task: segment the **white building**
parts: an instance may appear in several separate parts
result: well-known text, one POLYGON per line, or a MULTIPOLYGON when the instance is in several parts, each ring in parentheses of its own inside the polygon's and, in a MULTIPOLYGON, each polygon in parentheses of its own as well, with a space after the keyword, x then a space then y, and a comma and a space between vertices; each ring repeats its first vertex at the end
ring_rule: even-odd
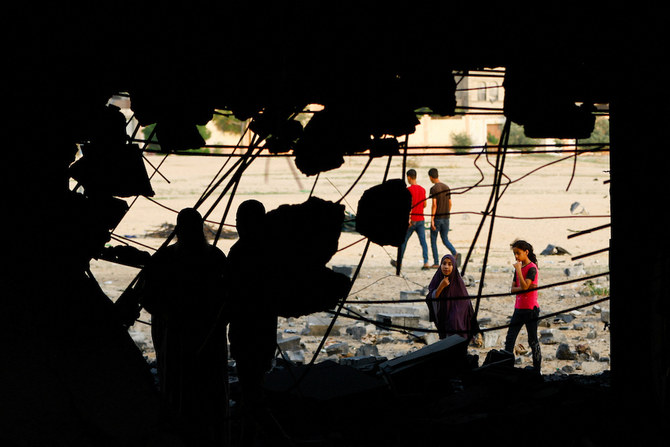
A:
POLYGON ((505 119, 502 113, 503 108, 504 92, 502 85, 504 73, 501 68, 496 70, 472 72, 464 76, 454 74, 456 82, 457 115, 452 117, 442 117, 434 115, 423 115, 420 119, 421 124, 417 128, 415 133, 410 136, 410 146, 449 146, 454 145, 454 135, 467 134, 473 146, 481 146, 486 144, 489 133, 497 141, 500 136, 505 119))

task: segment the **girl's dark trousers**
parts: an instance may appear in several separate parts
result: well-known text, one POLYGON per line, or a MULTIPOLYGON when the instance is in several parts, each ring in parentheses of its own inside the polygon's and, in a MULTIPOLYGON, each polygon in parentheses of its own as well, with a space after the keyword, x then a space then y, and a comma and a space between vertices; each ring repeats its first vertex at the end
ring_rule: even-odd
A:
POLYGON ((533 366, 537 371, 540 371, 542 355, 537 333, 538 325, 538 319, 540 310, 537 306, 532 309, 515 309, 510 322, 510 326, 507 333, 505 343, 505 350, 512 353, 514 352, 514 345, 521 328, 525 325, 528 335, 528 342, 532 352, 533 366))

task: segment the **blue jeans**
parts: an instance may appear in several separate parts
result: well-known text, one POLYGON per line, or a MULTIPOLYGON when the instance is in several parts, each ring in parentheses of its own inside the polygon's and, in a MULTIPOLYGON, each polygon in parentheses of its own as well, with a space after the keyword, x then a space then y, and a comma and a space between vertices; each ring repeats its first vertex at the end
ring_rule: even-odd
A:
POLYGON ((449 251, 455 256, 457 252, 455 248, 448 238, 449 226, 449 218, 443 218, 439 219, 435 219, 435 230, 431 229, 430 233, 432 253, 434 261, 434 264, 439 264, 441 259, 438 252, 437 241, 437 237, 439 232, 442 241, 449 251))
POLYGON ((413 232, 416 232, 420 242, 422 249, 423 259, 424 265, 428 263, 428 248, 426 243, 424 221, 413 221, 409 227, 407 231, 404 243, 401 245, 398 257, 398 263, 402 263, 404 252, 408 241, 413 232))

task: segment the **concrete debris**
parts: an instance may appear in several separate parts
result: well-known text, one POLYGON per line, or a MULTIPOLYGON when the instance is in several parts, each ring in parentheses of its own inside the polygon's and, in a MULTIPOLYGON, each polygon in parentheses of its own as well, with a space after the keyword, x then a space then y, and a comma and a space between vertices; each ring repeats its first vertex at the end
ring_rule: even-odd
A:
POLYGON ((277 344, 282 351, 301 350, 301 340, 300 336, 291 336, 286 338, 282 338, 281 333, 279 335, 278 333, 277 344))
POLYGON ((368 357, 366 356, 378 357, 379 353, 378 349, 375 345, 369 344, 362 344, 355 352, 355 357, 368 357))
POLYGON ((566 343, 560 343, 556 351, 556 358, 560 360, 577 360, 577 353, 571 350, 569 345, 566 343))
POLYGON ((584 264, 582 263, 578 263, 574 265, 566 268, 564 270, 565 275, 569 277, 582 276, 586 276, 587 274, 586 270, 584 268, 584 264))
POLYGON ((348 357, 340 359, 339 363, 340 365, 349 366, 361 370, 368 370, 374 368, 378 364, 388 359, 385 357, 380 357, 377 355, 357 355, 353 357, 348 357))
POLYGON ((428 308, 425 303, 421 302, 419 303, 408 303, 405 305, 393 305, 389 304, 373 305, 370 306, 364 311, 375 320, 379 314, 406 314, 416 316, 423 320, 428 320, 429 316, 428 308))
POLYGON ((346 328, 346 334, 351 335, 354 340, 360 340, 367 334, 367 330, 365 326, 361 325, 355 325, 346 328))
POLYGON ((555 344, 563 342, 566 338, 565 335, 561 334, 553 329, 545 329, 540 331, 540 336, 539 341, 543 344, 555 344))
POLYGON ((295 350, 285 351, 284 354, 287 359, 294 363, 299 365, 304 364, 305 364, 305 351, 301 349, 302 350, 295 350))
POLYGON ((412 334, 415 341, 423 343, 427 345, 437 342, 439 339, 439 335, 433 332, 428 332, 414 331, 412 334))
POLYGON ((345 342, 338 342, 325 346, 325 351, 329 356, 336 355, 341 356, 348 355, 349 351, 349 345, 345 342))
MULTIPOLYGON (((329 316, 314 315, 310 315, 308 318, 306 327, 309 331, 302 335, 324 336, 333 318, 329 316)), ((340 335, 340 324, 336 321, 329 335, 340 335)))
POLYGON ((610 310, 608 309, 603 309, 601 313, 601 321, 608 324, 610 323, 610 310))
POLYGON ((444 378, 451 374, 462 370, 466 367, 467 351, 467 342, 464 338, 457 335, 453 335, 400 357, 383 362, 378 366, 381 373, 394 389, 401 392, 411 389, 429 389, 433 386, 443 385, 444 378), (422 377, 421 381, 416 381, 416 377, 422 377))
POLYGON ((493 365, 512 366, 514 363, 514 355, 510 352, 503 349, 501 350, 493 349, 488 352, 484 361, 482 367, 489 365, 493 365))
POLYGON ((569 255, 572 254, 565 249, 559 246, 551 245, 553 244, 548 244, 546 248, 539 254, 544 255, 569 255))
POLYGON ((570 207, 570 210, 571 214, 576 215, 580 215, 584 214, 588 215, 588 213, 583 206, 578 202, 573 202, 570 207))
POLYGON ((424 299, 429 291, 425 288, 422 289, 420 289, 409 291, 400 291, 400 300, 402 301, 411 300, 424 299))
POLYGON ((561 313, 563 314, 559 314, 554 317, 554 323, 559 323, 559 325, 562 321, 564 323, 569 323, 573 321, 575 317, 575 316, 569 313, 561 313))
POLYGON ((571 365, 564 365, 560 370, 567 374, 571 374, 575 372, 575 367, 574 367, 571 365))
POLYGON ((499 342, 500 335, 498 333, 494 332, 485 332, 483 335, 484 343, 483 347, 486 348, 493 348, 497 346, 499 342))
POLYGON ((335 272, 343 274, 347 276, 351 279, 353 278, 353 274, 355 270, 355 266, 347 265, 334 265, 330 268, 335 272))
POLYGON ((400 314, 402 313, 392 314, 381 313, 377 315, 377 321, 384 325, 389 325, 409 327, 418 327, 419 323, 419 316, 411 314, 400 314))
POLYGON ((314 401, 330 401, 351 398, 358 395, 374 392, 385 387, 383 381, 361 372, 356 369, 327 359, 310 367, 305 365, 292 368, 276 368, 266 375, 264 387, 271 395, 276 393, 283 394, 288 392, 292 394, 295 399, 308 399, 314 401), (309 367, 309 374, 304 373, 309 367), (294 386, 299 379, 298 385, 294 386))

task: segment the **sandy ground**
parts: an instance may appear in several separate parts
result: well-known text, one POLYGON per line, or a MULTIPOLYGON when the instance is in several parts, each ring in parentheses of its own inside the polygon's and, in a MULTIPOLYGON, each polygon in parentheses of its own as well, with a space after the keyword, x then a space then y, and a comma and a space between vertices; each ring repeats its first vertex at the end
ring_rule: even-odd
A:
MULTIPOLYGON (((573 321, 564 324, 552 318, 544 320, 557 338, 565 341, 574 352, 578 344, 586 344, 600 359, 555 360, 557 344, 543 344, 543 374, 550 374, 564 368, 582 374, 594 374, 609 369, 609 332, 600 318, 609 308, 608 300, 593 306, 593 301, 609 294, 608 276, 599 276, 590 286, 581 278, 608 272, 608 252, 576 260, 572 257, 609 247, 609 228, 569 239, 570 234, 609 223, 609 158, 607 154, 579 156, 575 167, 567 154, 508 155, 504 172, 512 182, 505 191, 498 206, 482 290, 483 295, 509 292, 514 260, 509 245, 514 239, 523 238, 532 243, 539 258, 540 286, 578 279, 575 283, 552 286, 539 292, 542 315, 587 304, 572 315, 573 321), (571 253, 562 255, 539 255, 549 244, 561 247, 571 253), (577 201, 576 213, 572 215, 571 206, 577 201)), ((147 247, 158 248, 163 240, 149 235, 163 224, 175 222, 175 211, 195 204, 225 162, 226 158, 185 156, 147 155, 150 165, 160 166, 160 174, 153 177, 154 200, 165 207, 143 198, 128 199, 131 209, 113 234, 147 247)), ((429 190, 428 168, 438 167, 441 179, 453 189, 450 239, 464 259, 471 245, 490 195, 494 168, 481 156, 475 166, 475 155, 457 156, 424 156, 414 153, 407 158, 407 166, 417 169, 419 184, 429 190), (469 189, 481 179, 480 187, 469 189)), ((414 234, 407 247, 401 275, 397 277, 389 262, 396 257, 396 247, 371 244, 347 302, 348 307, 374 320, 378 312, 406 314, 411 306, 421 314, 426 312, 425 303, 399 303, 396 308, 356 303, 365 300, 401 300, 401 292, 420 290, 427 286, 434 272, 421 270, 421 248, 414 234)), ((291 158, 258 158, 245 172, 225 220, 232 225, 237 204, 249 198, 259 199, 269 211, 282 204, 300 203, 307 199, 316 179, 296 171, 291 158)), ((374 344, 381 356, 393 358, 426 345, 405 334, 380 330, 368 325, 368 334, 361 340, 355 340, 345 332, 346 327, 356 324, 356 320, 339 317, 339 335, 332 335, 325 345, 346 342, 351 356, 361 344, 374 344)), ((314 195, 326 200, 338 200, 359 175, 367 159, 363 157, 349 157, 339 169, 322 173, 314 188, 314 195)), ((101 261, 92 261, 92 271, 110 299, 116 299, 137 274, 138 270, 101 261)), ((513 311, 513 296, 481 298, 478 315, 484 329, 504 325, 513 311)), ((278 330, 284 337, 300 336, 306 360, 310 360, 322 337, 305 334, 309 316, 288 320, 281 318, 278 330)), ((341 250, 331 259, 331 265, 356 267, 360 263, 365 243, 359 234, 344 232, 340 238, 341 250)), ((363 191, 383 181, 386 159, 373 160, 363 177, 343 201, 350 212, 356 213, 357 202, 363 191)), ((490 225, 490 217, 483 226, 466 271, 475 282, 469 290, 474 297, 478 294, 490 225)), ((480 364, 490 349, 501 349, 506 329, 485 332, 485 346, 470 346, 471 353, 480 355, 480 364)), ((221 188, 198 208, 213 222, 220 222, 229 199, 228 195, 214 208, 213 203, 221 188)), ((148 325, 138 322, 130 330, 140 343, 148 358, 152 355, 148 325)), ((258 253, 258 267, 281 260, 274 253, 258 253)), ((389 178, 403 178, 401 157, 391 163, 389 178)), ((218 245, 226 254, 236 239, 221 239, 218 245)), ((520 354, 519 367, 532 364, 529 356, 520 354)), ((527 347, 526 333, 523 329, 516 343, 527 347)), ((429 322, 422 318, 418 325, 430 328, 429 322)), ((446 254, 446 248, 440 243, 440 255, 446 254)), ((150 316, 143 314, 140 320, 149 321, 150 316)), ((318 359, 329 358, 324 351, 318 359)))

